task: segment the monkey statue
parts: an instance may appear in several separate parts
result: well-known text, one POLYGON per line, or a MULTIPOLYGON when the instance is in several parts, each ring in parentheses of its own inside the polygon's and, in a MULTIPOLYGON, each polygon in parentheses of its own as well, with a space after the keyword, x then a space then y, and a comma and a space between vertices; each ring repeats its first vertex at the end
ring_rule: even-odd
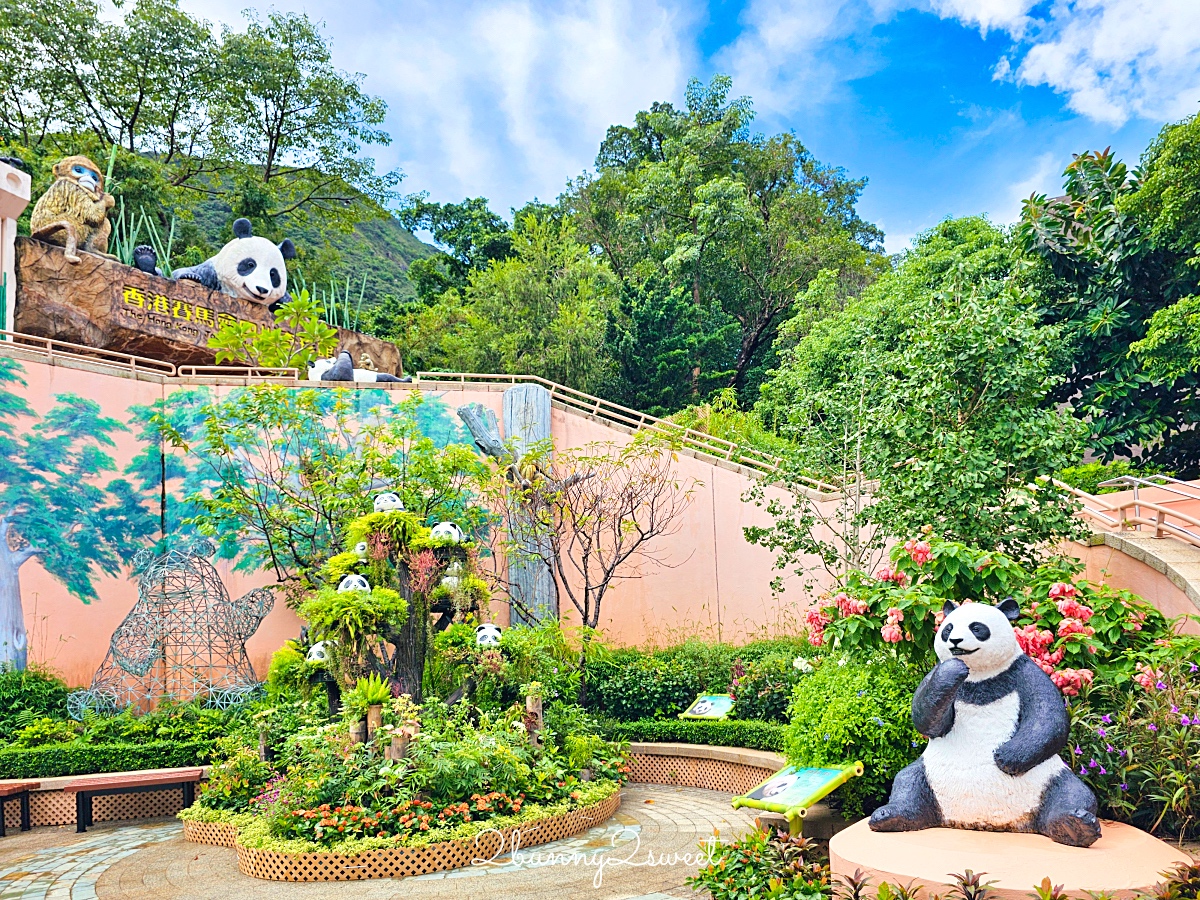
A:
POLYGON ((74 264, 81 260, 75 251, 82 250, 113 258, 107 252, 111 227, 106 212, 115 205, 114 197, 104 192, 104 179, 95 163, 83 156, 70 156, 53 166, 54 182, 36 203, 31 218, 31 237, 64 247, 66 260, 74 264))

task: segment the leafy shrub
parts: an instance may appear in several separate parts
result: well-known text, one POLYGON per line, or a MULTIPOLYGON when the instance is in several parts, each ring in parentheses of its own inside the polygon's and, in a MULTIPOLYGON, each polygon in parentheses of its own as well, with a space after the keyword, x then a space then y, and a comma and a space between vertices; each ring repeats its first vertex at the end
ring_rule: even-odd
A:
POLYGON ((1143 477, 1153 474, 1174 474, 1152 464, 1147 464, 1136 467, 1126 460, 1115 460, 1107 464, 1096 462, 1066 468, 1057 473, 1056 478, 1060 481, 1086 493, 1094 495, 1117 492, 1128 489, 1119 486, 1100 487, 1100 482, 1130 475, 1143 477))
POLYGON ((780 752, 784 749, 786 732, 785 726, 768 722, 734 720, 718 721, 663 719, 645 719, 626 723, 613 722, 608 725, 608 736, 615 740, 660 743, 682 743, 715 746, 722 746, 780 752))
POLYGON ((761 897, 782 900, 822 900, 830 895, 830 875, 828 864, 818 856, 815 843, 800 836, 792 837, 785 832, 754 829, 735 841, 726 844, 714 838, 708 850, 708 864, 695 876, 688 879, 688 885, 699 891, 708 891, 713 900, 742 900, 761 897))
POLYGON ((588 701, 590 705, 617 719, 629 721, 638 719, 665 717, 677 714, 687 707, 703 687, 700 676, 677 661, 666 661, 634 652, 630 654, 620 652, 613 654, 613 660, 602 668, 598 666, 589 669, 588 701))
POLYGON ((61 719, 66 717, 67 687, 61 680, 48 672, 32 666, 24 671, 18 671, 10 666, 0 666, 0 733, 9 734, 22 725, 31 723, 32 719, 44 717, 61 719))
POLYGON ((729 644, 707 642, 695 637, 677 645, 655 651, 652 656, 661 661, 678 665, 695 674, 699 684, 698 692, 723 693, 729 688, 733 663, 740 655, 738 649, 729 644))
POLYGON ((1146 651, 1128 654, 1134 677, 1123 681, 1105 680, 1094 685, 1074 711, 1073 742, 1066 755, 1069 762, 1095 792, 1106 815, 1152 831, 1162 827, 1179 836, 1195 835, 1200 824, 1200 784, 1194 767, 1200 756, 1200 638, 1178 635, 1146 651))
POLYGON ((129 771, 144 769, 182 767, 206 764, 212 749, 211 741, 159 741, 145 744, 60 744, 27 749, 0 749, 0 779, 33 779, 86 774, 129 771))
POLYGON ((730 690, 735 700, 734 715, 740 719, 784 722, 793 689, 806 674, 812 671, 812 664, 800 656, 775 654, 750 663, 746 667, 736 662, 730 690))
POLYGON ((818 663, 813 674, 801 680, 793 696, 785 747, 789 762, 804 766, 820 766, 859 761, 864 765, 864 775, 850 780, 840 791, 845 813, 856 816, 886 800, 895 774, 919 755, 924 743, 910 721, 913 692, 926 671, 894 660, 863 661, 827 658, 818 663))
POLYGON ((199 801, 205 808, 242 812, 249 810, 253 799, 260 794, 273 774, 271 767, 259 758, 256 752, 244 746, 229 747, 229 755, 221 762, 213 765, 207 783, 199 801))
POLYGON ((62 720, 47 718, 40 718, 21 728, 13 736, 9 746, 13 748, 28 748, 54 744, 68 743, 76 738, 78 727, 73 723, 62 720))

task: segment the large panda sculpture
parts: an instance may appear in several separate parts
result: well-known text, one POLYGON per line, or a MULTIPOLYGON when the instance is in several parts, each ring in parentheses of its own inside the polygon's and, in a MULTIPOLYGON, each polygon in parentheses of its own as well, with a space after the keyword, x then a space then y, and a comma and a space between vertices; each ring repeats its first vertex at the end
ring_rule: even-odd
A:
POLYGON ((335 358, 317 359, 308 368, 308 381, 335 381, 369 383, 392 383, 411 382, 411 376, 399 377, 389 374, 354 367, 350 352, 342 350, 335 358))
POLYGON ((297 257, 293 242, 288 238, 278 245, 265 238, 253 236, 249 219, 239 218, 233 224, 234 239, 229 242, 214 256, 199 265, 177 269, 172 274, 172 278, 197 281, 211 290, 219 290, 229 295, 274 308, 288 299, 286 261, 297 257))
POLYGON ((1068 741, 1069 720, 1062 695, 1045 673, 1018 646, 1011 623, 1021 614, 1017 602, 1010 597, 998 606, 981 603, 945 604, 945 617, 934 642, 939 664, 925 677, 915 692, 912 706, 914 727, 931 740, 920 758, 896 774, 889 802, 871 814, 870 829, 877 831, 905 831, 939 827, 1040 833, 1062 844, 1086 848, 1101 836, 1095 796, 1057 755, 1068 741))

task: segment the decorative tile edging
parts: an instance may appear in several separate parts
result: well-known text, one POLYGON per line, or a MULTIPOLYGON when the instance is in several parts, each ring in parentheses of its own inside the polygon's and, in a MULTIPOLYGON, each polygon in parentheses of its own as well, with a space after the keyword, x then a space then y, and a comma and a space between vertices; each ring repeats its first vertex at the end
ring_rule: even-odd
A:
POLYGON ((207 845, 218 846, 234 849, 237 835, 237 829, 234 825, 218 822, 209 823, 190 821, 184 821, 184 839, 190 842, 207 845))

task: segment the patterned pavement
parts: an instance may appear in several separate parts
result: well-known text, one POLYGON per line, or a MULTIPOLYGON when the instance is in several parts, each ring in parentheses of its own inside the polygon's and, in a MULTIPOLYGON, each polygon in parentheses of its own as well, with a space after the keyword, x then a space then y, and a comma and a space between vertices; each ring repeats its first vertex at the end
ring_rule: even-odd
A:
POLYGON ((729 807, 732 795, 690 788, 632 785, 624 788, 621 809, 608 823, 576 837, 507 854, 486 865, 404 879, 341 883, 285 884, 255 880, 237 872, 235 851, 184 842, 178 822, 159 820, 149 824, 96 826, 87 835, 76 835, 72 826, 36 829, 28 834, 13 832, 0 841, 0 900, 341 900, 444 899, 483 896, 500 900, 672 900, 698 897, 684 882, 697 869, 701 842, 716 833, 727 839, 751 827, 753 814, 729 807))

